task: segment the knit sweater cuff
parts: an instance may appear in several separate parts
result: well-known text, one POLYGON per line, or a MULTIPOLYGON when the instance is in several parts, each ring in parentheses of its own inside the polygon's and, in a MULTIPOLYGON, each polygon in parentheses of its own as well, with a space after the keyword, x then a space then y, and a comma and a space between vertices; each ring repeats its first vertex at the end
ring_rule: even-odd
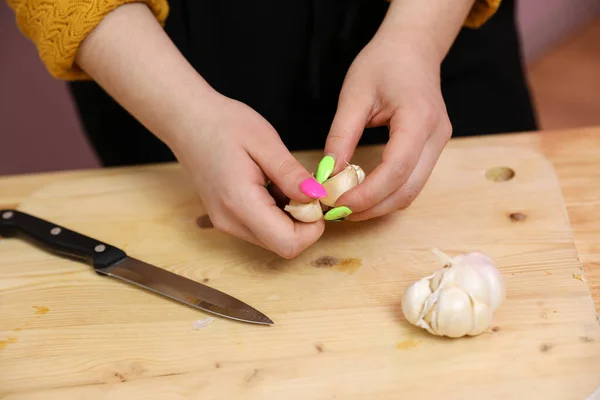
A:
POLYGON ((465 21, 464 26, 468 28, 471 28, 475 29, 480 27, 486 23, 496 12, 500 6, 501 0, 476 0, 470 12, 465 21))
POLYGON ((95 27, 101 22, 104 17, 119 6, 129 3, 145 3, 150 9, 163 27, 169 11, 168 0, 8 0, 9 5, 15 10, 17 24, 22 33, 35 44, 42 62, 53 77, 66 80, 90 80, 89 76, 77 66, 74 61, 80 44, 95 27))

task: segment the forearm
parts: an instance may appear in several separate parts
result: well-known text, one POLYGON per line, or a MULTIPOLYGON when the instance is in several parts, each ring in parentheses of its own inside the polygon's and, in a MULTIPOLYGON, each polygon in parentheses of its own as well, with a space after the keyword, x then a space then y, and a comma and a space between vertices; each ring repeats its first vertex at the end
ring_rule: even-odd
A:
POLYGON ((462 27, 474 4, 474 0, 392 0, 387 14, 381 26, 381 31, 404 42, 416 43, 421 46, 441 63, 462 27))
POLYGON ((109 14, 82 43, 75 59, 76 63, 110 95, 159 138, 169 145, 178 140, 177 134, 194 130, 194 118, 201 118, 209 113, 208 106, 212 103, 211 99, 217 94, 186 60, 160 26, 148 8, 142 4, 131 4, 121 6, 109 14))

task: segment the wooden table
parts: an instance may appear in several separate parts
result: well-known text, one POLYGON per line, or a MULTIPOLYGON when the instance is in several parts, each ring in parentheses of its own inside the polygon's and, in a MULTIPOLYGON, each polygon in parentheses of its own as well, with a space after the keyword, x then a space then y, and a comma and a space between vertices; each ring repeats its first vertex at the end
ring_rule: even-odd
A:
MULTIPOLYGON (((468 148, 483 144, 490 145, 510 144, 526 147, 540 152, 552 162, 559 178, 568 213, 576 241, 577 248, 593 298, 597 313, 600 311, 600 126, 578 129, 529 133, 452 139, 448 146, 468 148)), ((151 166, 58 172, 17 176, 0 177, 0 208, 15 207, 23 199, 46 184, 75 177, 109 174, 119 174, 126 170, 164 168, 164 166, 151 166)))

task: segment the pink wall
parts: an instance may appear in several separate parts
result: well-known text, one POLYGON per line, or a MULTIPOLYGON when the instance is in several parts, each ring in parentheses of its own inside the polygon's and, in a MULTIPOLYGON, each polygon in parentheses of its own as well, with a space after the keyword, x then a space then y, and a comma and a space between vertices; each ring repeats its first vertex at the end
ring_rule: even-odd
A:
MULTIPOLYGON (((83 135, 64 83, 51 78, 42 65, 33 46, 16 28, 13 11, 8 8, 5 1, 0 0, 0 175, 70 169, 98 167, 98 163, 83 135)), ((523 44, 526 60, 532 60, 575 28, 600 12, 600 0, 519 0, 519 20, 523 38, 523 44)))
POLYGON ((518 20, 522 36, 524 54, 527 61, 532 61, 575 29, 589 21, 596 16, 600 15, 600 0, 519 0, 518 5, 518 20))
POLYGON ((98 164, 82 133, 73 107, 63 82, 52 79, 44 68, 32 43, 16 28, 14 12, 9 8, 4 0, 0 0, 0 175, 33 172, 96 167, 98 164))

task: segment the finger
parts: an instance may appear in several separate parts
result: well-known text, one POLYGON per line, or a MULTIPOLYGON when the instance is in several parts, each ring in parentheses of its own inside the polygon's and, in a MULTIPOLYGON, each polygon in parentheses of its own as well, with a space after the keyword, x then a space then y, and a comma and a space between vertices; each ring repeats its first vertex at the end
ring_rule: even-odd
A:
POLYGON ((289 198, 303 203, 307 203, 326 196, 326 191, 309 172, 289 151, 279 137, 275 135, 256 135, 257 137, 252 144, 246 150, 250 156, 260 167, 270 180, 289 198))
POLYGON ((238 218, 267 248, 284 258, 290 259, 295 257, 318 240, 323 233, 325 225, 323 219, 312 223, 299 223, 294 221, 276 205, 274 200, 263 186, 253 185, 246 190, 247 204, 252 204, 252 210, 240 208, 235 211, 238 218))
POLYGON ((326 141, 324 149, 325 155, 331 155, 335 160, 335 166, 331 174, 336 174, 342 170, 351 159, 362 134, 370 118, 374 102, 374 95, 368 95, 369 91, 366 89, 364 84, 357 83, 349 76, 343 86, 339 97, 337 109, 328 135, 326 141))
POLYGON ((266 186, 267 190, 271 196, 275 201, 276 204, 278 208, 283 209, 284 209, 287 204, 289 203, 290 199, 278 188, 276 184, 269 182, 266 186))
POLYGON ((208 215, 214 227, 221 232, 230 235, 268 250, 268 247, 253 234, 251 230, 241 223, 237 218, 226 211, 220 211, 218 214, 208 215))
POLYGON ((356 213, 362 212, 373 207, 400 188, 406 181, 413 171, 420 157, 426 142, 433 131, 435 119, 421 108, 412 106, 399 109, 395 112, 390 121, 390 137, 382 156, 382 161, 372 173, 359 185, 340 196, 336 204, 346 206, 356 213))
POLYGON ((350 215, 347 219, 353 221, 361 221, 381 216, 407 207, 414 201, 424 188, 448 140, 449 135, 446 131, 439 134, 433 135, 427 143, 418 162, 406 183, 393 193, 375 206, 363 212, 350 215))

